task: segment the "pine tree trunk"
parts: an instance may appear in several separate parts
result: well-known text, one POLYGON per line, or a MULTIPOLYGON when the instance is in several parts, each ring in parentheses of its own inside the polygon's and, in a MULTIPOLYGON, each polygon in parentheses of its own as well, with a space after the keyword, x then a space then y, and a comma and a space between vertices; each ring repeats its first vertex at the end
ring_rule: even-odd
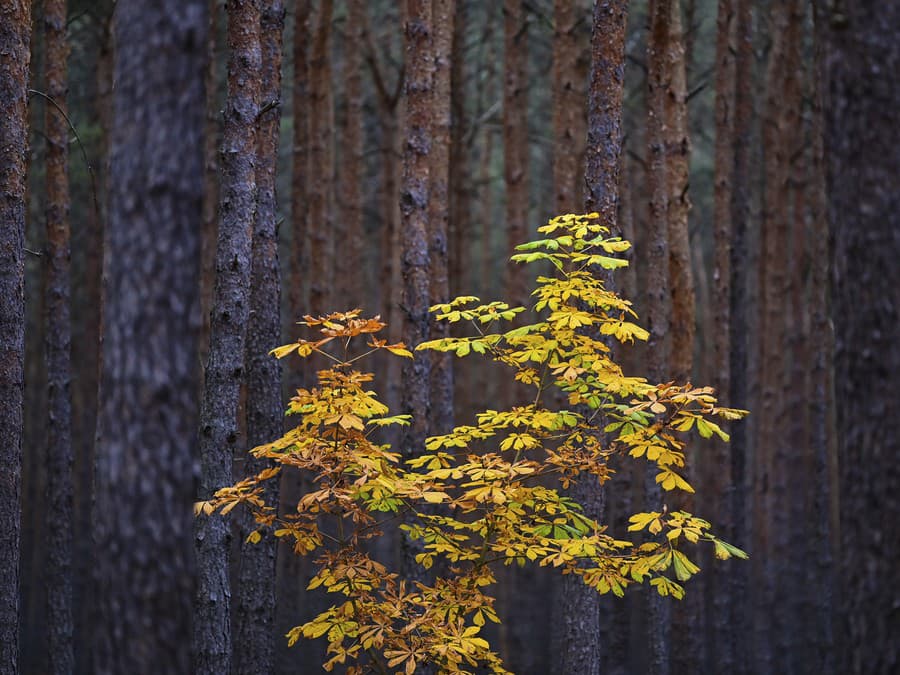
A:
MULTIPOLYGON (((591 45, 591 68, 588 109, 588 132, 585 171, 586 192, 585 210, 598 212, 604 225, 615 227, 614 233, 620 233, 617 226, 620 159, 622 151, 622 106, 624 87, 625 34, 628 9, 628 0, 599 0, 594 3, 591 45)), ((599 595, 568 575, 563 582, 564 599, 561 672, 595 675, 601 671, 601 648, 599 595)), ((593 518, 600 518, 603 511, 603 494, 590 481, 576 483, 572 497, 585 506, 585 514, 593 518)))
MULTIPOLYGON (((746 410, 748 403, 749 302, 748 231, 751 225, 753 101, 750 84, 753 80, 753 37, 752 6, 750 0, 736 0, 735 27, 736 42, 735 71, 736 92, 734 107, 734 167, 732 177, 730 287, 729 363, 730 381, 728 405, 746 410)), ((749 518, 750 490, 748 471, 748 434, 746 424, 735 424, 732 428, 731 442, 732 502, 734 530, 734 544, 747 550, 750 542, 749 518)), ((735 672, 740 673, 756 672, 750 637, 751 613, 745 606, 732 603, 731 634, 735 642, 735 672)), ((745 597, 748 587, 748 566, 733 573, 729 597, 745 597)))
MULTIPOLYGON (((650 336, 647 346, 647 376, 651 382, 667 381, 671 374, 671 337, 669 330, 671 322, 669 269, 668 210, 669 193, 666 148, 666 98, 671 86, 670 73, 666 67, 667 53, 671 49, 669 27, 672 0, 651 0, 650 7, 647 61, 648 65, 647 125, 648 185, 650 212, 647 227, 647 245, 646 317, 650 336)), ((647 662, 645 672, 655 675, 664 675, 670 671, 670 627, 671 607, 668 599, 648 591, 646 627, 647 662)), ((651 469, 646 474, 645 497, 647 510, 659 510, 664 499, 651 469)))
POLYGON ((47 381, 47 487, 48 503, 45 527, 48 557, 46 582, 47 604, 47 648, 52 674, 68 674, 74 669, 72 584, 73 507, 71 369, 71 320, 70 241, 68 155, 69 128, 67 118, 67 58, 69 50, 66 37, 67 7, 65 0, 48 0, 44 3, 45 77, 46 94, 55 102, 45 107, 46 149, 46 258, 44 264, 44 308, 47 381))
MULTIPOLYGON (((714 249, 712 287, 712 366, 714 386, 725 404, 732 404, 727 398, 730 388, 730 343, 731 249, 732 229, 731 206, 734 163, 735 47, 735 0, 719 0, 717 14, 715 91, 714 222, 713 233, 714 249)), ((735 634, 731 619, 732 603, 729 596, 729 586, 734 570, 713 564, 712 552, 706 555, 704 569, 708 576, 706 591, 705 668, 707 672, 732 672, 735 662, 735 634)), ((734 535, 731 500, 732 481, 730 448, 719 439, 713 441, 701 482, 707 494, 707 512, 716 515, 716 526, 725 541, 733 541, 734 535)))
MULTIPOLYGON (((295 322, 308 312, 309 258, 308 246, 309 138, 310 95, 309 90, 309 47, 311 40, 311 23, 312 0, 297 0, 294 10, 293 66, 294 76, 292 92, 293 128, 291 197, 292 242, 291 247, 290 288, 288 295, 288 312, 285 331, 287 337, 293 337, 295 322)), ((287 379, 291 390, 296 389, 300 382, 298 375, 289 372, 287 379)))
MULTIPOLYGON (((503 101, 503 139, 506 218, 506 248, 510 256, 515 246, 527 241, 529 210, 528 79, 528 26, 525 6, 523 0, 504 0, 504 78, 503 101)), ((526 271, 522 264, 508 264, 507 269, 505 300, 512 306, 529 306, 529 300, 526 271)))
MULTIPOLYGON (((448 256, 448 226, 450 205, 448 183, 450 160, 451 120, 451 51, 454 34, 454 21, 456 13, 456 0, 433 0, 434 46, 434 73, 432 147, 430 155, 428 223, 429 229, 430 303, 449 301, 448 256)), ((434 433, 448 433, 454 426, 452 353, 431 352, 430 422, 434 433)), ((432 314, 430 329, 431 340, 449 336, 449 324, 444 321, 436 321, 432 314)))
POLYGON ((334 279, 332 194, 334 166, 333 137, 334 123, 332 93, 330 53, 331 28, 334 4, 333 0, 323 0, 318 12, 316 28, 312 43, 309 67, 309 163, 306 171, 310 181, 307 196, 310 265, 308 269, 309 281, 309 313, 315 316, 330 311, 328 304, 334 279))
MULTIPOLYGON (((199 499, 208 501, 218 489, 232 483, 232 458, 240 446, 238 422, 240 394, 245 375, 245 348, 250 296, 252 229, 256 211, 257 117, 260 107, 260 12, 258 0, 230 0, 228 7, 228 97, 226 102, 221 161, 222 174, 220 214, 209 350, 200 418, 200 447, 201 469, 199 499)), ((229 526, 220 514, 197 518, 195 530, 199 578, 196 597, 194 629, 195 673, 217 675, 229 672, 232 647, 230 621, 230 587, 228 575, 229 526)))
POLYGON ((554 39, 552 81, 553 91, 553 131, 554 135, 553 158, 554 214, 572 213, 579 210, 578 197, 579 151, 585 140, 580 137, 581 125, 578 120, 584 113, 584 83, 579 81, 578 63, 580 55, 577 26, 580 18, 575 0, 554 0, 554 39))
POLYGON ((207 59, 205 79, 205 105, 206 117, 204 133, 204 183, 203 226, 201 240, 201 314, 202 326, 200 351, 201 365, 206 363, 209 347, 209 338, 213 293, 215 281, 215 262, 219 211, 219 179, 218 148, 220 141, 220 131, 218 91, 217 42, 221 0, 209 0, 209 25, 207 41, 207 59))
POLYGON ((363 62, 362 53, 364 42, 364 19, 365 7, 362 0, 347 0, 347 18, 348 42, 345 47, 346 111, 344 129, 341 135, 343 145, 341 179, 337 182, 341 193, 341 217, 345 230, 343 241, 335 253, 341 272, 337 284, 341 292, 341 299, 335 309, 340 310, 367 306, 366 293, 367 286, 362 257, 365 235, 363 217, 363 204, 364 190, 362 178, 365 169, 363 139, 364 99, 362 71, 363 62))
POLYGON ((30 56, 31 18, 30 2, 19 0, 6 4, 0 12, 0 99, 4 112, 0 117, 0 253, 0 399, 3 403, 0 413, 0 672, 11 675, 18 673, 20 523, 21 519, 20 501, 24 388, 24 252, 27 132, 27 91, 30 56))
POLYGON ((195 576, 192 512, 197 420, 195 384, 198 336, 200 231, 202 219, 205 37, 208 25, 205 0, 148 3, 120 0, 116 9, 115 87, 110 172, 110 202, 104 280, 104 331, 95 471, 95 572, 97 612, 93 627, 95 673, 191 672, 191 605, 195 576))
MULTIPOLYGON (((256 173, 258 199, 253 235, 251 270, 250 309, 246 349, 247 375, 246 425, 249 448, 268 443, 280 436, 283 430, 284 419, 280 362, 268 353, 280 344, 281 322, 281 285, 278 254, 276 175, 281 114, 280 109, 283 31, 285 11, 283 0, 262 0, 261 9, 260 39, 262 55, 260 103, 266 111, 259 118, 256 173)), ((241 515, 240 565, 235 619, 233 672, 242 675, 267 675, 274 670, 276 579, 275 571, 276 541, 265 532, 259 543, 252 544, 246 539, 257 527, 252 517, 246 512, 241 515)), ((243 476, 252 476, 272 465, 247 453, 244 459, 243 476)), ((267 504, 275 506, 278 500, 277 482, 269 480, 262 496, 267 504)))
MULTIPOLYGON (((429 308, 429 257, 428 224, 430 176, 430 156, 434 118, 432 106, 434 65, 432 48, 433 32, 431 0, 408 0, 405 29, 406 77, 405 87, 406 123, 400 203, 402 215, 401 241, 402 245, 403 308, 405 315, 403 338, 408 347, 413 348, 428 338, 429 308)), ((406 459, 422 454, 428 429, 430 358, 428 354, 416 353, 415 358, 404 362, 402 373, 401 413, 413 415, 412 423, 402 431, 400 449, 406 459)), ((415 547, 405 538, 402 574, 408 578, 417 578, 418 566, 413 559, 415 547)))
POLYGON ((832 276, 832 313, 835 329, 835 376, 840 457, 841 549, 840 673, 888 673, 900 671, 900 624, 897 619, 897 592, 900 576, 900 542, 894 529, 900 513, 900 471, 896 461, 900 448, 900 398, 896 393, 896 375, 900 368, 900 246, 900 212, 897 201, 896 177, 900 174, 900 126, 895 122, 900 96, 894 74, 900 70, 900 4, 862 0, 828 7, 828 97, 824 109, 830 221, 833 229, 832 276))

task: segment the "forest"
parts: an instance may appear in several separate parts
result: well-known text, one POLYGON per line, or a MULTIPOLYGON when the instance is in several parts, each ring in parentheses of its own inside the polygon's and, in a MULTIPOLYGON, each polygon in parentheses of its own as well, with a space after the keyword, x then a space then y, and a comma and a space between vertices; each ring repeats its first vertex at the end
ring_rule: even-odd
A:
POLYGON ((80 674, 509 673, 524 675, 877 675, 900 670, 900 2, 855 0, 0 0, 0 675, 80 674))

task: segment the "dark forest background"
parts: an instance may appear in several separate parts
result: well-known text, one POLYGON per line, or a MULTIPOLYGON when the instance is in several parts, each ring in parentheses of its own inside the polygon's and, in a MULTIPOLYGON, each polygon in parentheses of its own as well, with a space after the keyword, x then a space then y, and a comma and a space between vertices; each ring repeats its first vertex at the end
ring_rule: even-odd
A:
MULTIPOLYGON (((625 371, 715 386, 724 404, 753 412, 731 427, 732 443, 697 442, 690 456, 696 510, 751 559, 715 564, 710 554, 670 614, 648 611, 647 589, 589 601, 542 570, 503 572, 495 646, 518 673, 900 673, 900 190, 900 3, 869 0, 370 0, 37 0, 0 3, 0 304, 0 673, 298 673, 318 670, 324 646, 302 642, 289 650, 282 635, 323 608, 324 597, 304 590, 310 569, 286 547, 242 545, 249 524, 236 518, 194 524, 190 504, 253 469, 245 451, 282 433, 284 402, 312 375, 290 360, 279 366, 267 351, 298 337, 298 317, 358 307, 384 317, 395 340, 439 334, 407 300, 424 278, 430 305, 460 293, 524 303, 527 280, 505 260, 554 214, 595 210, 634 245, 631 267, 612 281, 645 319, 649 305, 665 308, 650 345, 622 350, 625 371)), ((491 365, 435 359, 424 403, 409 396, 422 372, 382 362, 376 375, 385 402, 399 412, 431 410, 432 433, 514 397, 491 365)), ((606 521, 621 533, 644 499, 642 476, 626 471, 605 488, 606 521)), ((304 486, 288 477, 280 487, 283 504, 297 499, 304 486)), ((384 556, 399 555, 397 541, 385 541, 384 556)))

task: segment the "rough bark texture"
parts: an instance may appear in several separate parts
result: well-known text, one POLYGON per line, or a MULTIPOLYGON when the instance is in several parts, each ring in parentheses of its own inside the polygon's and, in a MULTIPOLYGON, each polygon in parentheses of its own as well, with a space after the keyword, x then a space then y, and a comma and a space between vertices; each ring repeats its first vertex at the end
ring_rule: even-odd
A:
MULTIPOLYGON (((433 30, 431 0, 408 0, 405 34, 406 70, 405 95, 407 110, 400 203, 402 215, 401 241, 402 245, 403 308, 405 313, 403 339, 411 349, 428 338, 429 276, 428 223, 432 116, 433 74, 434 69, 432 48, 433 30)), ((430 355, 419 352, 402 366, 401 413, 413 415, 412 423, 402 431, 400 448, 405 459, 421 455, 428 430, 430 355)), ((401 567, 405 576, 414 576, 418 573, 411 542, 404 538, 405 552, 401 567)))
POLYGON ((72 583, 73 510, 71 368, 70 257, 70 241, 68 155, 69 126, 66 117, 67 73, 66 0, 47 0, 44 4, 45 81, 46 93, 56 103, 45 106, 46 160, 46 208, 45 212, 46 240, 44 275, 45 353, 47 373, 47 434, 46 439, 47 505, 45 531, 48 552, 46 584, 48 624, 46 628, 47 644, 51 673, 69 674, 74 669, 72 583))
POLYGON ((810 274, 808 302, 809 320, 809 336, 806 366, 809 378, 809 444, 816 487, 808 506, 811 516, 809 524, 814 535, 806 549, 816 562, 810 614, 816 639, 809 669, 822 675, 833 675, 838 672, 836 658, 836 565, 839 528, 837 502, 838 493, 836 443, 834 419, 833 363, 834 329, 829 314, 830 245, 826 183, 824 114, 826 37, 825 17, 819 2, 814 5, 815 70, 812 78, 813 96, 811 140, 811 169, 808 175, 810 210, 809 253, 810 274))
MULTIPOLYGON (((735 21, 734 0, 719 0, 717 14, 715 90, 715 137, 714 228, 713 232, 714 250, 712 284, 712 366, 714 387, 723 399, 728 396, 731 381, 729 332, 730 328, 731 252, 732 220, 731 216, 732 176, 734 169, 735 38, 734 29, 735 21)), ((731 604, 728 588, 733 570, 712 563, 712 554, 707 554, 704 570, 709 576, 706 598, 706 641, 705 668, 709 673, 719 669, 731 673, 735 662, 733 626, 731 620, 731 604)), ((734 524, 731 503, 732 478, 730 447, 717 439, 712 445, 702 482, 706 493, 707 513, 716 514, 716 526, 724 540, 733 541, 734 524)))
MULTIPOLYGON (((588 131, 585 173, 585 209, 599 212, 602 222, 618 233, 617 219, 620 157, 622 150, 622 105, 624 85, 625 36, 628 4, 627 0, 600 1, 594 3, 591 45, 591 70, 589 90, 588 131)), ((564 606, 560 672, 596 675, 601 670, 600 597, 575 579, 566 576, 563 583, 564 606)), ((600 518, 603 510, 603 495, 591 481, 583 481, 573 487, 573 498, 585 506, 585 512, 591 517, 600 518)))
MULTIPOLYGON (((232 459, 239 446, 239 398, 245 374, 245 345, 249 307, 252 231, 256 211, 257 125, 261 82, 260 13, 258 0, 230 0, 228 7, 228 97, 226 103, 221 159, 222 174, 220 216, 216 260, 216 274, 210 332, 209 358, 207 363, 200 417, 200 448, 201 470, 199 500, 208 500, 220 488, 232 482, 232 459)), ((229 528, 221 514, 197 518, 195 529, 198 569, 194 632, 195 672, 219 675, 229 672, 231 655, 230 588, 228 573, 229 528)))
MULTIPOLYGON (((428 224, 429 229, 430 303, 447 302, 450 298, 448 271, 448 228, 450 205, 449 201, 448 178, 450 162, 451 112, 451 50, 453 39, 456 0, 433 0, 434 46, 434 84, 432 110, 432 146, 430 156, 428 224)), ((430 422, 433 433, 447 433, 453 428, 453 355, 449 353, 431 352, 430 422)), ((430 331, 431 340, 449 336, 449 323, 436 320, 432 317, 430 331)))
POLYGON ((583 130, 584 94, 585 83, 580 82, 578 64, 580 53, 577 26, 581 18, 578 6, 574 0, 554 0, 554 37, 552 78, 553 96, 553 132, 554 136, 553 155, 554 213, 559 214, 575 212, 579 207, 577 199, 578 191, 577 178, 579 171, 578 161, 585 139, 579 136, 583 130))
MULTIPOLYGON (((279 266, 276 191, 275 183, 279 141, 282 51, 285 8, 282 0, 263 0, 260 7, 261 17, 260 39, 262 55, 260 103, 265 110, 259 118, 256 173, 258 197, 252 244, 250 308, 246 348, 247 376, 246 422, 248 449, 271 441, 282 435, 284 420, 280 362, 268 353, 281 343, 281 282, 279 266)), ((276 541, 266 533, 256 545, 246 539, 258 527, 247 512, 241 514, 241 548, 234 636, 234 652, 232 672, 241 675, 267 675, 274 671, 274 640, 278 639, 274 629, 276 591, 275 582, 276 541)), ((243 475, 252 476, 271 465, 270 461, 258 459, 248 453, 244 458, 243 475)), ((268 505, 276 505, 278 498, 277 482, 269 480, 262 497, 268 505)))
POLYGON ((841 609, 839 673, 888 673, 900 671, 900 632, 896 590, 900 581, 900 540, 893 529, 900 515, 900 470, 896 461, 900 448, 900 398, 896 393, 896 375, 900 368, 900 206, 896 178, 900 173, 900 127, 896 120, 900 94, 894 74, 900 71, 900 4, 863 0, 828 6, 828 93, 825 130, 828 177, 829 211, 835 241, 832 262, 833 317, 835 328, 835 376, 840 457, 841 519, 841 609))
POLYGON ((615 235, 619 232, 615 219, 618 211, 619 157, 622 150, 622 112, 625 66, 625 33, 629 0, 596 0, 594 4, 591 49, 591 66, 588 121, 588 144, 586 156, 586 177, 585 207, 590 212, 597 211, 601 216, 602 221, 615 235))
MULTIPOLYGON (((529 211, 528 94, 527 68, 528 60, 528 25, 524 0, 504 0, 504 85, 503 94, 504 170, 506 209, 507 250, 510 255, 515 246, 527 241, 529 211)), ((529 306, 529 293, 525 265, 511 263, 507 268, 505 300, 513 306, 529 306)))
POLYGON ((362 267, 365 235, 363 211, 363 201, 365 194, 362 178, 365 167, 363 129, 364 107, 363 72, 364 24, 365 6, 363 0, 347 0, 347 43, 342 49, 344 56, 346 112, 342 136, 342 169, 338 188, 341 194, 341 218, 346 232, 335 254, 342 273, 336 283, 341 296, 335 304, 335 309, 340 310, 366 306, 366 278, 362 267))
MULTIPOLYGON (((736 34, 735 73, 736 91, 734 109, 734 160, 732 196, 731 270, 729 342, 730 346, 729 369, 731 374, 728 404, 732 407, 747 409, 748 400, 748 305, 749 301, 748 230, 751 224, 751 168, 753 100, 750 85, 753 73, 753 26, 750 0, 736 0, 735 30, 736 34)), ((746 424, 734 424, 731 433, 732 508, 734 526, 733 543, 747 550, 750 536, 747 493, 750 486, 747 475, 748 433, 746 424)), ((738 673, 754 672, 750 646, 750 612, 744 607, 732 602, 731 629, 730 635, 735 645, 735 668, 738 673)), ((748 586, 747 564, 731 576, 730 597, 745 597, 748 586)))
POLYGON ((0 117, 0 399, 3 403, 0 413, 0 672, 11 675, 18 673, 19 577, 20 494, 24 388, 24 250, 27 131, 27 90, 30 58, 31 14, 30 2, 18 0, 6 3, 0 11, 0 99, 4 112, 0 117))
POLYGON ((209 24, 207 39, 207 68, 205 78, 205 97, 204 162, 203 222, 201 240, 201 261, 200 294, 202 327, 200 349, 201 363, 205 363, 208 352, 212 302, 215 279, 215 262, 218 228, 219 184, 218 148, 220 140, 220 113, 218 95, 219 89, 217 59, 218 18, 222 0, 208 0, 209 24))
POLYGON ((332 103, 330 49, 333 7, 333 0, 323 0, 318 11, 316 31, 313 38, 309 66, 309 149, 307 173, 310 181, 307 195, 309 246, 310 262, 309 269, 309 314, 318 315, 331 310, 328 306, 330 292, 333 281, 333 228, 332 199, 334 164, 333 138, 334 120, 332 103))
POLYGON ((202 177, 206 0, 170 0, 153 3, 119 0, 115 20, 116 43, 114 113, 111 145, 110 202, 104 277, 104 326, 100 404, 95 470, 95 570, 97 615, 93 623, 95 673, 191 672, 191 607, 195 568, 192 541, 196 414, 195 379, 197 358, 200 231, 202 216, 202 177))
POLYGON ((689 166, 691 147, 688 129, 686 67, 680 1, 674 0, 670 3, 668 48, 662 56, 667 73, 667 90, 665 94, 665 148, 667 168, 668 200, 669 272, 672 301, 671 340, 671 376, 678 382, 689 381, 692 375, 696 313, 688 221, 691 204, 689 193, 689 166))
MULTIPOLYGON (((666 97, 671 86, 670 73, 665 65, 669 48, 669 28, 672 0, 651 0, 650 7, 648 44, 647 149, 648 164, 647 183, 650 211, 647 226, 646 250, 647 270, 646 293, 646 315, 650 336, 647 346, 647 376, 651 382, 667 381, 671 375, 670 365, 671 337, 668 333, 671 319, 670 306, 668 219, 668 172, 665 141, 666 121, 666 97)), ((645 643, 647 648, 645 673, 659 675, 668 674, 670 665, 670 624, 671 608, 668 599, 648 590, 645 643)), ((645 508, 658 510, 663 502, 661 489, 654 479, 651 470, 646 473, 645 508)))

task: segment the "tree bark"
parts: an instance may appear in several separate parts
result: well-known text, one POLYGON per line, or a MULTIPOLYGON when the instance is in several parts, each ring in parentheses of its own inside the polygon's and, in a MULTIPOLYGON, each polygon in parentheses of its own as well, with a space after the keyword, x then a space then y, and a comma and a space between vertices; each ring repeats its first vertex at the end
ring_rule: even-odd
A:
MULTIPOLYGON (((731 208, 732 233, 731 237, 730 314, 729 336, 730 352, 729 360, 730 386, 728 400, 729 406, 746 409, 748 403, 749 301, 748 233, 751 222, 751 174, 753 133, 753 101, 750 84, 753 80, 753 37, 752 6, 750 0, 736 0, 735 29, 736 34, 735 75, 736 89, 734 109, 734 161, 731 208)), ((750 540, 748 500, 750 485, 747 474, 748 434, 746 424, 735 424, 732 428, 731 442, 732 502, 735 545, 748 549, 750 540)), ((735 668, 738 673, 755 672, 750 636, 750 610, 732 603, 731 634, 735 642, 735 668)), ((746 597, 749 573, 743 569, 733 572, 730 597, 746 597)))
POLYGON ((46 583, 47 619, 47 647, 51 673, 68 674, 74 669, 72 583, 73 512, 71 363, 71 300, 68 152, 69 130, 67 116, 67 59, 69 50, 66 35, 67 3, 63 0, 48 0, 44 3, 45 83, 46 93, 54 102, 45 106, 46 152, 46 200, 45 221, 47 241, 45 252, 44 277, 45 352, 47 375, 47 506, 45 529, 48 555, 46 583))
POLYGON ((200 228, 202 220, 202 185, 205 37, 207 27, 206 0, 149 3, 119 0, 115 20, 116 37, 114 115, 111 144, 110 201, 104 280, 104 329, 95 476, 95 577, 98 612, 93 624, 95 673, 191 671, 191 604, 195 575, 192 540, 196 413, 195 381, 198 337, 200 228))
MULTIPOLYGON (((511 254, 515 246, 527 241, 528 233, 529 199, 528 93, 528 24, 524 0, 504 0, 504 78, 503 101, 503 144, 506 216, 507 251, 511 254)), ((506 266, 507 272, 505 284, 507 301, 513 306, 529 306, 529 293, 526 271, 523 265, 511 264, 506 266)))
MULTIPOLYGON (((671 337, 669 330, 671 322, 668 223, 669 188, 666 149, 666 97, 671 88, 671 73, 666 66, 667 54, 671 48, 669 27, 672 0, 651 0, 650 6, 647 60, 648 65, 647 134, 648 173, 647 177, 650 212, 647 227, 647 250, 646 315, 650 336, 647 346, 647 376, 651 382, 667 381, 671 374, 671 337)), ((668 674, 670 666, 670 625, 671 609, 668 599, 648 591, 646 630, 647 661, 645 672, 660 675, 668 674)), ((651 471, 646 474, 645 495, 645 509, 660 509, 663 499, 661 490, 651 471)))
MULTIPOLYGON (((311 41, 311 22, 312 0, 297 0, 294 10, 295 21, 294 26, 293 59, 294 75, 292 94, 293 118, 292 172, 291 183, 291 210, 292 228, 290 280, 288 303, 289 310, 286 325, 287 336, 292 335, 294 324, 304 314, 309 313, 307 292, 308 288, 309 257, 308 253, 309 131, 310 97, 309 86, 309 45, 311 41)), ((288 379, 291 391, 299 386, 299 377, 289 373, 288 379)))
MULTIPOLYGON (((594 3, 591 45, 591 68, 588 109, 588 132, 585 168, 585 209, 599 213, 603 224, 619 234, 618 223, 620 157, 622 152, 622 105, 624 89, 625 39, 628 0, 598 0, 594 3)), ((563 582, 564 601, 561 672, 597 675, 601 669, 600 600, 597 593, 567 575, 563 582)), ((592 518, 600 518, 603 511, 603 495, 591 481, 581 481, 573 487, 573 497, 585 507, 585 513, 592 518)))
MULTIPOLYGON (((432 106, 434 65, 432 48, 433 32, 431 0, 407 0, 407 14, 405 28, 406 78, 405 86, 406 122, 400 203, 402 216, 401 240, 402 244, 403 307, 405 314, 403 337, 408 347, 413 348, 428 338, 429 274, 428 218, 433 117, 432 106)), ((417 353, 403 364, 401 403, 402 412, 413 416, 411 424, 404 428, 401 437, 401 451, 405 459, 416 457, 423 452, 428 428, 430 361, 428 354, 417 353)), ((414 549, 405 537, 402 570, 406 578, 418 577, 418 566, 413 559, 414 549)))
MULTIPOLYGON (((260 107, 260 10, 258 0, 230 0, 228 7, 228 86, 221 159, 222 175, 220 217, 216 261, 216 283, 213 296, 209 352, 200 417, 200 447, 201 469, 199 499, 208 501, 219 488, 232 483, 232 459, 239 444, 238 418, 240 394, 245 375, 245 350, 249 303, 252 233, 257 197, 257 117, 260 107)), ((219 675, 229 672, 232 648, 230 622, 230 587, 228 575, 229 526, 220 514, 198 517, 195 529, 198 569, 194 632, 195 672, 219 675)))
POLYGON ((584 110, 584 83, 579 81, 578 63, 580 55, 578 33, 579 11, 574 0, 554 0, 554 40, 552 73, 553 101, 553 131, 554 135, 553 156, 554 212, 558 214, 572 213, 578 209, 578 188, 577 177, 579 172, 578 159, 584 141, 579 132, 583 130, 582 118, 584 110))
MULTIPOLYGON (((712 285, 712 367, 715 388, 720 397, 727 397, 730 389, 730 323, 732 214, 731 209, 734 164, 735 64, 735 0, 718 0, 717 17, 715 87, 714 222, 713 230, 714 250, 712 285)), ((708 673, 719 669, 731 673, 735 663, 735 637, 731 617, 731 603, 728 588, 734 571, 713 564, 713 555, 708 553, 704 570, 709 575, 705 606, 705 667, 708 673)), ((700 480, 707 494, 708 512, 716 515, 716 525, 725 541, 733 541, 734 524, 731 502, 732 480, 730 447, 720 439, 712 442, 706 473, 700 480)))
POLYGON ((832 313, 835 329, 835 375, 840 463, 841 524, 841 608, 839 673, 886 673, 900 671, 900 624, 897 620, 896 589, 900 583, 900 541, 892 530, 900 514, 900 470, 895 460, 900 450, 900 398, 896 394, 896 374, 900 368, 900 239, 900 218, 895 181, 900 172, 900 127, 895 123, 900 94, 893 76, 900 68, 900 5, 863 0, 829 5, 827 39, 828 97, 824 109, 830 221, 833 229, 832 276, 832 313))
POLYGON ((30 2, 19 0, 4 5, 0 13, 0 96, 4 111, 0 118, 0 250, 0 399, 3 403, 0 419, 0 673, 18 674, 19 574, 21 509, 20 505, 24 386, 24 251, 27 132, 27 90, 30 58, 31 18, 30 2))
MULTIPOLYGON (((284 419, 280 362, 268 353, 280 344, 281 324, 281 282, 279 269, 276 182, 280 120, 282 50, 285 8, 282 0, 261 0, 260 39, 262 58, 260 105, 265 111, 260 115, 257 142, 256 182, 258 197, 252 244, 250 310, 246 347, 247 377, 246 427, 249 448, 270 442, 282 435, 284 419)), ((265 532, 259 544, 250 543, 247 538, 257 527, 251 514, 241 513, 241 546, 235 626, 234 658, 232 672, 242 675, 267 675, 274 671, 274 628, 276 593, 276 540, 265 532)), ((244 457, 243 476, 252 476, 273 464, 248 454, 244 457)), ((277 482, 269 480, 264 489, 263 498, 271 507, 278 504, 277 482)))
POLYGON ((366 306, 366 281, 362 260, 365 236, 363 217, 363 172, 365 168, 363 135, 364 107, 363 74, 364 21, 365 7, 362 0, 347 0, 347 40, 344 65, 346 84, 346 111, 344 129, 341 135, 343 143, 341 178, 338 183, 341 194, 341 217, 345 232, 339 251, 335 251, 336 263, 340 265, 340 277, 336 283, 340 293, 339 310, 366 306))
POLYGON ((307 198, 310 263, 309 270, 309 312, 315 316, 329 311, 328 303, 333 282, 333 227, 332 200, 334 164, 333 139, 334 123, 332 93, 330 53, 331 28, 334 0, 322 0, 318 13, 316 30, 313 38, 309 66, 309 164, 306 170, 310 180, 307 198))
MULTIPOLYGON (((456 0, 433 0, 434 46, 434 86, 432 104, 432 146, 430 155, 428 220, 430 276, 430 303, 449 302, 448 227, 450 206, 448 178, 450 164, 451 118, 451 52, 454 35, 454 21, 456 13, 456 0)), ((430 423, 434 433, 448 433, 454 426, 452 353, 431 352, 430 423)), ((430 338, 435 339, 450 336, 449 323, 437 320, 431 315, 430 338)))

